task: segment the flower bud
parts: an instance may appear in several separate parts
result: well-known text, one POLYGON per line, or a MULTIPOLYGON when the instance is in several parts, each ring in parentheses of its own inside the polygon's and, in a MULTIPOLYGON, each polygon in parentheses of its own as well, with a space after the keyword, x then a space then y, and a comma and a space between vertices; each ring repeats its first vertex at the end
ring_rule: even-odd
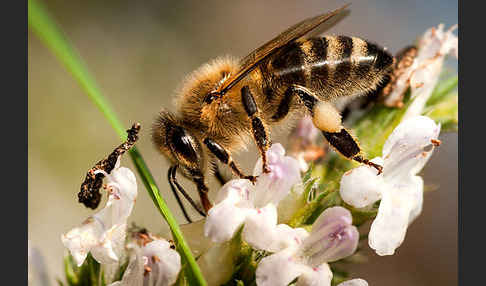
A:
POLYGON ((356 227, 352 225, 352 218, 351 214, 347 209, 340 207, 333 207, 324 211, 315 222, 311 233, 309 237, 305 239, 301 248, 301 254, 308 258, 308 264, 312 266, 318 266, 325 262, 330 262, 338 260, 348 256, 355 252, 358 244, 359 234, 356 227))

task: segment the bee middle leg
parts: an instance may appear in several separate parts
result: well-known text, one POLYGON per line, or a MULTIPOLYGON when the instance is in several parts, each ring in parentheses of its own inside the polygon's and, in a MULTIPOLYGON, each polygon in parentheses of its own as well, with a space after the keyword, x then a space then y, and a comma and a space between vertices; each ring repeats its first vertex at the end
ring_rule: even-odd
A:
POLYGON ((379 174, 382 172, 382 166, 374 163, 363 157, 361 150, 357 142, 341 124, 341 117, 339 113, 332 104, 321 100, 305 87, 295 85, 288 88, 291 93, 297 95, 300 100, 307 108, 311 113, 314 125, 319 128, 329 143, 331 145, 340 153, 344 156, 352 160, 368 165, 377 169, 379 174))
POLYGON ((248 86, 244 86, 241 90, 242 101, 246 112, 249 117, 251 121, 252 132, 257 146, 260 152, 262 159, 263 164, 262 169, 263 173, 269 173, 270 171, 268 168, 267 163, 266 152, 271 145, 268 133, 262 120, 258 115, 259 111, 254 98, 248 86))
POLYGON ((233 160, 231 156, 227 150, 226 150, 219 144, 213 140, 209 138, 205 138, 202 142, 206 145, 210 152, 224 164, 229 166, 234 174, 240 178, 243 179, 247 179, 254 183, 255 181, 256 183, 256 176, 244 175, 242 172, 233 160))

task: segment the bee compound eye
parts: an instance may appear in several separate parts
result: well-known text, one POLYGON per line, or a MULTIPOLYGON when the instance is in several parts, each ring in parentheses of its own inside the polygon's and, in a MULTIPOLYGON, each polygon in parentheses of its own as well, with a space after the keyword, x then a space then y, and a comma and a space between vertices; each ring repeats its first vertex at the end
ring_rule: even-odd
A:
POLYGON ((168 138, 169 145, 171 150, 173 154, 178 160, 178 161, 184 165, 188 164, 193 166, 193 164, 198 165, 201 160, 200 152, 201 148, 197 140, 188 132, 183 128, 179 126, 175 126, 170 130, 168 138))

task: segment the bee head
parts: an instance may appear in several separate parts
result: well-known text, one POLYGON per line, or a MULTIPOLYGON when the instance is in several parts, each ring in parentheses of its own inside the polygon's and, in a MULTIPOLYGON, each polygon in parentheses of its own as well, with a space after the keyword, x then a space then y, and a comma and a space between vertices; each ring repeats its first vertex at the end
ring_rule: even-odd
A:
POLYGON ((162 111, 152 127, 152 139, 155 146, 171 163, 171 164, 179 166, 184 175, 191 178, 196 176, 200 176, 205 167, 205 159, 200 140, 180 121, 172 114, 166 111, 162 111))

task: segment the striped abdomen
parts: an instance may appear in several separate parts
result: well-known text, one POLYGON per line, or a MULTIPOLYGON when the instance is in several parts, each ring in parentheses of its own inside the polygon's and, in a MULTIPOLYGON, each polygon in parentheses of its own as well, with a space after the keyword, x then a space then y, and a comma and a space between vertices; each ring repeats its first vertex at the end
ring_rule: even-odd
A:
POLYGON ((271 73, 271 86, 288 86, 294 84, 305 86, 314 91, 320 97, 325 99, 362 93, 373 90, 387 72, 388 73, 393 62, 393 57, 381 47, 358 38, 342 36, 328 36, 321 38, 313 38, 291 43, 272 56, 261 69, 271 73))

